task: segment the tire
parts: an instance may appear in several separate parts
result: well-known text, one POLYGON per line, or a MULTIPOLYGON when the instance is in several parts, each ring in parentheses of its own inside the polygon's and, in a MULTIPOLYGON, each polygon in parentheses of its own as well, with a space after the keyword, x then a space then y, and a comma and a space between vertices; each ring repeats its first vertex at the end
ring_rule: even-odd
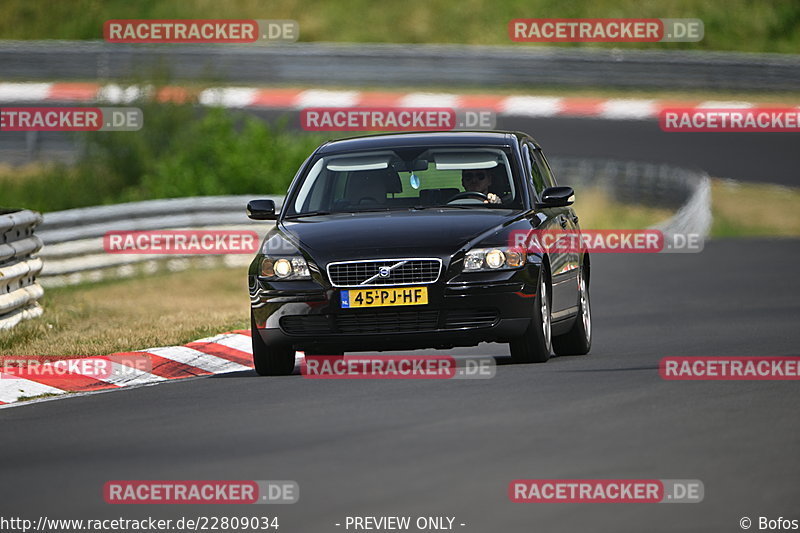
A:
POLYGON ((539 286, 535 300, 533 314, 531 322, 524 334, 510 343, 511 358, 514 363, 520 364, 545 362, 549 359, 551 350, 551 329, 550 300, 548 286, 548 277, 543 267, 540 274, 539 286))
POLYGON ((572 328, 566 333, 553 338, 553 346, 554 352, 558 355, 585 355, 590 351, 592 337, 591 310, 589 294, 589 289, 584 268, 581 268, 579 278, 578 303, 579 305, 578 316, 572 328))
POLYGON ((267 345, 261 337, 257 329, 253 315, 251 310, 251 331, 253 354, 253 361, 256 373, 262 376, 276 376, 291 375, 294 369, 295 357, 295 351, 291 346, 271 345, 267 345))

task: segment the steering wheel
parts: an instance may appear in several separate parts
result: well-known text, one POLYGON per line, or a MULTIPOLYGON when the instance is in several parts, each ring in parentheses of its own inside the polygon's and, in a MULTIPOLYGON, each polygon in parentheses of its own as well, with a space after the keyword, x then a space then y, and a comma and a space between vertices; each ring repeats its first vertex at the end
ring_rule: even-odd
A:
POLYGON ((456 194, 448 200, 448 204, 453 202, 457 200, 470 198, 474 199, 478 199, 482 201, 488 201, 488 195, 475 191, 465 191, 456 194))

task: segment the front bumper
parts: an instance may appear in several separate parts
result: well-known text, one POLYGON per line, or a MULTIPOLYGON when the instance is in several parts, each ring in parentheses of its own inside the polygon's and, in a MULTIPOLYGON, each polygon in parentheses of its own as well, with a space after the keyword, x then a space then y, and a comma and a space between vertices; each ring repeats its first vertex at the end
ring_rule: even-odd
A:
POLYGON ((251 307, 258 332, 267 345, 282 345, 316 353, 327 351, 373 351, 448 348, 456 346, 473 346, 483 342, 507 342, 523 334, 531 321, 539 271, 539 264, 529 264, 522 270, 463 274, 427 286, 429 303, 425 305, 349 309, 341 309, 340 289, 324 286, 318 281, 268 282, 256 276, 250 276, 251 307))

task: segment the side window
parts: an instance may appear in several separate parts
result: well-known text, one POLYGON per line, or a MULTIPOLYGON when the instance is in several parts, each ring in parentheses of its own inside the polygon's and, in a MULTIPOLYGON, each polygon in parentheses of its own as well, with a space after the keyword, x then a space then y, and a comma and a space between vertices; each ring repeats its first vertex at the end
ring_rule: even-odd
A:
POLYGON ((536 151, 534 148, 526 143, 525 147, 528 160, 526 164, 528 165, 530 169, 536 196, 539 197, 543 190, 549 185, 546 185, 542 170, 543 165, 538 163, 534 155, 536 151))
POLYGON ((536 159, 540 162, 540 166, 542 170, 544 177, 544 181, 547 187, 553 187, 557 185, 555 178, 549 165, 541 150, 535 150, 535 155, 536 159))

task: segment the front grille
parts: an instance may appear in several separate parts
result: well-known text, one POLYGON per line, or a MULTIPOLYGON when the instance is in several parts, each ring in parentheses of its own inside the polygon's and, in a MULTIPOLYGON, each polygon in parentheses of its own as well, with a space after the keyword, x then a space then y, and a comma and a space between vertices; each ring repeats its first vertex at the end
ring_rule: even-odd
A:
POLYGON ((280 326, 287 334, 294 335, 349 334, 386 333, 396 333, 429 331, 437 329, 439 311, 403 311, 398 312, 360 313, 349 315, 311 315, 289 316, 280 318, 280 326))
POLYGON ((430 259, 396 259, 340 262, 329 264, 327 268, 329 277, 333 286, 338 287, 371 286, 409 285, 418 284, 430 284, 436 282, 440 274, 442 263, 440 259, 434 258, 430 259), (388 277, 383 277, 379 275, 381 268, 389 269, 388 277))
POLYGON ((298 316, 288 316, 280 318, 280 326, 287 334, 296 335, 319 335, 335 333, 334 326, 332 322, 332 316, 328 315, 302 315, 298 316))
POLYGON ((347 315, 338 317, 337 324, 341 332, 347 334, 372 333, 397 333, 436 330, 439 316, 439 311, 426 311, 422 312, 410 311, 403 312, 391 312, 371 313, 347 315))
POLYGON ((495 309, 467 309, 463 310, 452 310, 447 313, 444 327, 448 329, 487 327, 494 325, 499 318, 499 312, 495 309))

